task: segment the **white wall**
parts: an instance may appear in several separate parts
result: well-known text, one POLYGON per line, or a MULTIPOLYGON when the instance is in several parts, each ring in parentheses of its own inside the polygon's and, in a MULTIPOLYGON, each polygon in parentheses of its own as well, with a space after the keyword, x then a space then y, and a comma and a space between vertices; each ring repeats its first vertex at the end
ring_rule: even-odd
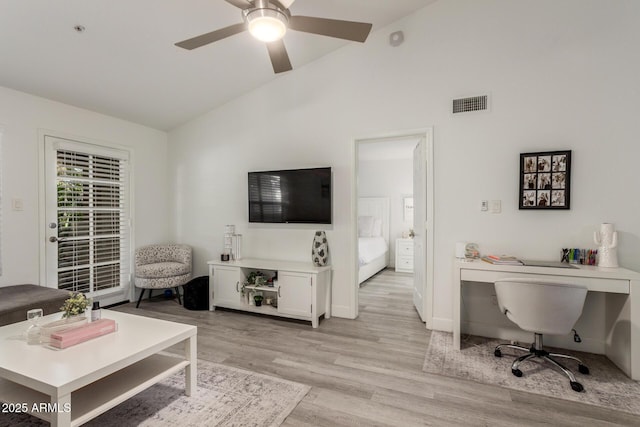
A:
POLYGON ((395 266, 395 239, 402 237, 402 232, 408 232, 413 226, 413 221, 404 221, 403 208, 403 197, 411 196, 413 191, 413 159, 390 159, 385 160, 359 161, 358 166, 358 197, 385 197, 389 199, 390 207, 390 266, 395 266))
POLYGON ((640 156, 637 126, 640 65, 640 51, 633 40, 640 40, 640 2, 632 0, 548 0, 526 1, 498 0, 450 0, 434 4, 374 34, 364 45, 354 44, 310 64, 278 77, 275 81, 170 132, 170 158, 174 168, 177 199, 175 218, 177 239, 196 245, 195 272, 206 274, 205 260, 219 256, 224 224, 235 223, 245 235, 245 255, 271 258, 308 260, 312 231, 293 227, 251 227, 247 225, 246 174, 248 170, 331 165, 334 172, 334 224, 327 233, 333 257, 333 306, 336 315, 348 315, 352 298, 352 191, 353 139, 434 125, 435 211, 435 276, 434 325, 449 329, 452 312, 452 261, 456 241, 476 241, 483 252, 506 252, 533 259, 557 259, 560 247, 590 247, 592 233, 602 221, 614 222, 620 233, 619 259, 624 266, 640 270, 640 199, 638 195, 636 165, 640 156), (518 164, 520 152, 573 149, 572 208, 568 211, 518 211, 518 164), (453 116, 449 113, 452 98, 491 92, 492 108, 490 113, 453 116), (502 215, 479 212, 481 200, 502 200, 502 215), (406 43, 396 48, 388 46, 387 37, 394 30, 404 30, 406 43))
POLYGON ((23 93, 0 87, 0 127, 4 128, 0 157, 2 170, 2 275, 0 279, 0 286, 30 283, 39 284, 39 249, 40 245, 39 200, 38 190, 40 175, 38 159, 41 140, 37 139, 39 130, 44 129, 85 138, 129 147, 133 150, 134 210, 134 243, 138 245, 169 240, 170 226, 167 162, 167 134, 157 130, 23 93), (11 200, 15 198, 22 199, 24 207, 23 211, 12 211, 11 200))

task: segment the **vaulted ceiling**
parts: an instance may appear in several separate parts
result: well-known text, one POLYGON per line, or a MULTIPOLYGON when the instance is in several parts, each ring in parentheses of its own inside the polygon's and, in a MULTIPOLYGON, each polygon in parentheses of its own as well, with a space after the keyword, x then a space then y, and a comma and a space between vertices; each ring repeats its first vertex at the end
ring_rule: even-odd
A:
MULTIPOLYGON (((0 0, 0 85, 46 98, 164 130, 169 130, 242 94, 252 90, 280 76, 274 74, 265 46, 246 32, 191 51, 176 47, 173 43, 242 21, 240 10, 223 0, 89 0, 0 0), (82 33, 73 29, 78 24, 86 28, 82 33)), ((292 14, 312 16, 373 23, 373 32, 435 1, 431 0, 296 0, 290 8, 292 14)), ((298 68, 350 43, 343 40, 292 31, 288 31, 284 39, 295 73, 298 68)))

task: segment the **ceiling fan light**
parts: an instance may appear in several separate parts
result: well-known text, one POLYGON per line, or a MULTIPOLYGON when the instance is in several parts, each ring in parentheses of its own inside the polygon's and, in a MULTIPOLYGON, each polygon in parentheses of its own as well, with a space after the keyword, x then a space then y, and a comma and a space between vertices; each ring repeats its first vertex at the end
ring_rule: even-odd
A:
POLYGON ((286 15, 277 10, 271 9, 256 9, 249 12, 246 16, 249 32, 257 39, 266 42, 271 42, 279 40, 285 35, 287 28, 288 20, 286 15))

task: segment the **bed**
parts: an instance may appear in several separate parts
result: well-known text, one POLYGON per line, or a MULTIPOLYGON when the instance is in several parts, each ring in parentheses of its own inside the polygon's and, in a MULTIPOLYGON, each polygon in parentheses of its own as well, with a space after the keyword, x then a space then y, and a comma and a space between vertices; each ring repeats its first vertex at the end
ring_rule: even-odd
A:
POLYGON ((389 198, 358 198, 358 246, 359 268, 359 284, 361 284, 372 276, 388 266, 389 262, 389 198))

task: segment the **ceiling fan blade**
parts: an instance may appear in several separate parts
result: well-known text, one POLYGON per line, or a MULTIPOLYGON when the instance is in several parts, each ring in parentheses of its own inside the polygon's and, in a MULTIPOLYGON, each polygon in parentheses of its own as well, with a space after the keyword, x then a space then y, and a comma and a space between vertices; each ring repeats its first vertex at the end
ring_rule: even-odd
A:
POLYGON ((323 18, 302 16, 292 16, 289 21, 289 28, 294 30, 321 35, 360 42, 364 42, 367 38, 372 28, 372 24, 323 18))
POLYGON ((225 0, 226 2, 243 10, 249 8, 254 6, 247 0, 225 0))
POLYGON ((176 43, 175 45, 182 48, 190 50, 209 44, 228 37, 237 34, 246 30, 246 23, 239 23, 217 30, 176 43))
POLYGON ((287 9, 289 9, 294 2, 296 0, 279 0, 279 1, 282 5, 283 6, 287 9))
POLYGON ((290 62, 289 57, 284 44, 282 40, 267 43, 266 44, 272 64, 275 73, 279 73, 288 71, 292 70, 292 66, 290 62))

